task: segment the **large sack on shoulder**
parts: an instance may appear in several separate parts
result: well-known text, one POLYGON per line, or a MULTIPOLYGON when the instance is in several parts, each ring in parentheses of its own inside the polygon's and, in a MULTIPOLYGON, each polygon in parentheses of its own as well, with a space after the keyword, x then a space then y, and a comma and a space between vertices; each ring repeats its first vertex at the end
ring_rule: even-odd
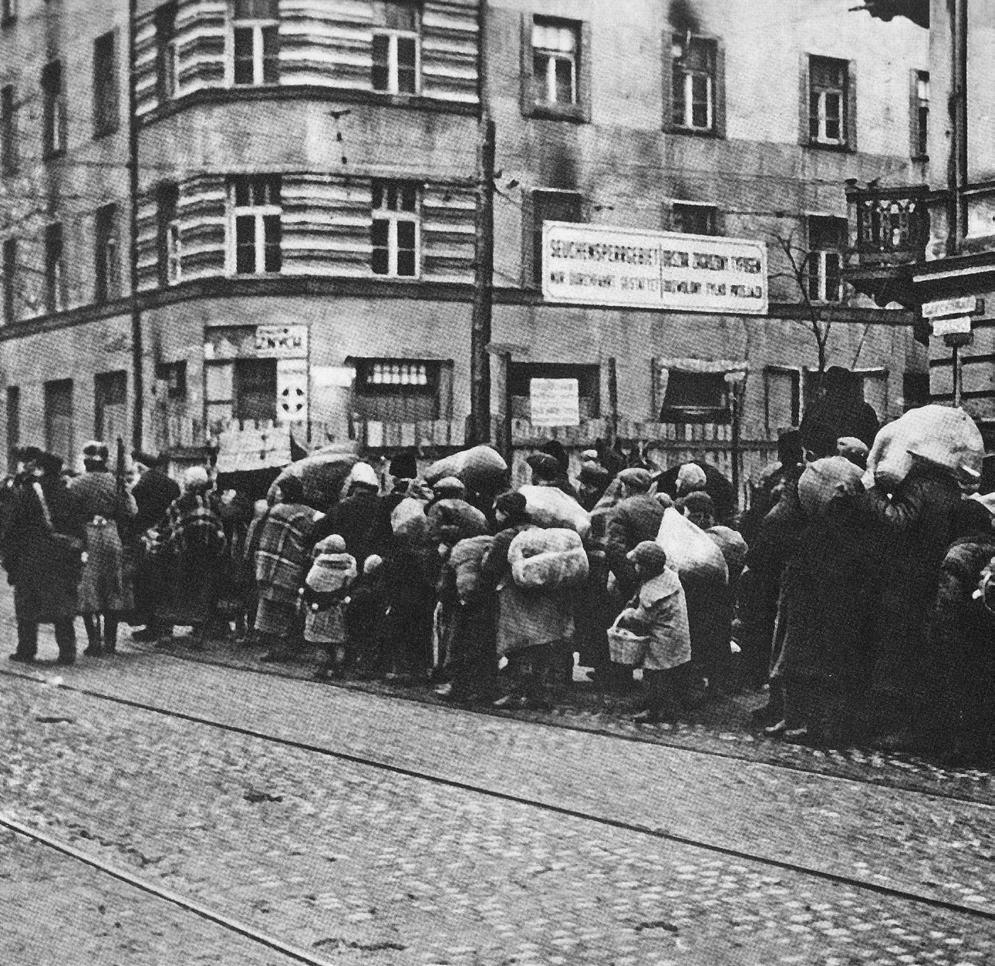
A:
POLYGON ((453 547, 449 561, 455 572, 457 593, 461 602, 466 603, 480 590, 481 567, 483 558, 493 545, 494 538, 488 534, 461 540, 453 547))
POLYGON ((480 445, 456 453, 437 461, 429 466, 424 477, 428 484, 432 485, 446 477, 453 476, 461 480, 469 489, 486 492, 500 487, 505 479, 508 469, 507 463, 493 447, 480 445))
POLYGON ((486 534, 489 529, 486 518, 483 513, 464 500, 456 499, 443 499, 432 505, 427 512, 429 534, 434 541, 454 545, 461 540, 486 534))
POLYGON ((412 542, 421 542, 428 538, 428 519, 425 512, 426 502, 412 497, 405 497, 392 511, 390 521, 392 531, 396 537, 400 537, 412 542))
POLYGON ((964 484, 976 484, 980 478, 984 453, 984 443, 979 428, 963 409, 931 404, 909 411, 894 421, 882 427, 875 438, 867 460, 868 477, 882 487, 891 489, 903 482, 912 468, 914 455, 945 468, 964 484))
POLYGON ((724 585, 728 582, 728 569, 722 552, 713 540, 702 530, 686 518, 674 507, 665 509, 656 541, 666 552, 669 564, 673 566, 681 577, 692 577, 703 581, 707 580, 724 585))
POLYGON ((360 458, 356 454, 337 449, 320 450, 304 458, 288 465, 270 487, 267 499, 271 506, 275 499, 275 492, 281 481, 290 475, 300 480, 303 486, 305 504, 324 511, 339 500, 345 481, 360 458))
POLYGON ((519 489, 520 494, 525 497, 530 520, 539 527, 550 528, 563 528, 573 530, 586 540, 592 526, 590 516, 576 501, 561 490, 553 487, 526 485, 519 489))
POLYGON ((508 556, 513 580, 522 589, 562 589, 581 586, 586 582, 589 571, 589 562, 580 537, 574 530, 561 528, 525 530, 516 536, 509 547, 508 556))
POLYGON ((834 456, 819 459, 809 464, 801 475, 798 485, 799 500, 806 513, 811 517, 818 517, 824 514, 830 503, 835 497, 853 495, 859 492, 862 486, 863 473, 859 467, 842 456, 834 456))
POLYGON ((740 532, 729 527, 721 525, 717 525, 705 531, 706 535, 717 545, 725 560, 730 579, 738 577, 744 568, 748 547, 747 543, 740 532))

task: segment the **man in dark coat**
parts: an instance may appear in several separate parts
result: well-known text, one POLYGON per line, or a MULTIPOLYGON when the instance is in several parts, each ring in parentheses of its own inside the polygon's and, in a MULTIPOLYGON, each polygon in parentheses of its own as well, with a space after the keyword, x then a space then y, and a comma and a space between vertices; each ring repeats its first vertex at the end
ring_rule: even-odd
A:
MULTIPOLYGON (((135 451, 132 456, 135 461, 147 468, 131 490, 138 510, 133 524, 135 532, 140 535, 160 524, 171 504, 180 496, 180 487, 163 469, 164 460, 160 457, 135 451)), ((156 592, 156 581, 153 575, 154 568, 149 560, 141 560, 137 568, 134 584, 135 625, 145 624, 144 629, 132 631, 132 639, 138 641, 157 641, 161 629, 155 625, 153 614, 156 592)))
POLYGON ((530 455, 526 460, 526 464, 530 467, 532 474, 531 481, 533 485, 553 487, 559 489, 574 499, 578 499, 577 491, 570 482, 562 465, 554 456, 544 452, 538 452, 530 455))
POLYGON ((823 396, 809 405, 801 422, 800 429, 803 445, 813 459, 837 455, 837 440, 841 437, 855 437, 870 448, 879 428, 879 421, 873 408, 864 401, 861 379, 847 369, 833 366, 825 374, 823 396))
POLYGON ((358 462, 350 473, 351 487, 349 495, 334 505, 323 519, 316 523, 311 534, 311 546, 333 533, 345 538, 347 550, 357 561, 357 565, 361 570, 367 556, 376 549, 371 545, 377 536, 376 524, 382 520, 381 501, 379 495, 379 481, 371 465, 358 462))
POLYGON ((622 499, 610 512, 606 528, 605 547, 609 569, 615 578, 617 594, 620 605, 631 598, 638 587, 638 576, 627 554, 641 542, 655 540, 664 514, 664 506, 648 493, 651 486, 651 477, 649 471, 639 468, 628 468, 617 475, 622 487, 622 499))
POLYGON ((59 651, 58 663, 68 665, 74 662, 76 654, 74 621, 77 605, 77 589, 81 572, 84 529, 82 512, 61 477, 62 459, 42 453, 36 458, 33 476, 22 483, 0 541, 4 567, 14 588, 14 603, 18 635, 17 649, 10 660, 31 664, 36 658, 38 623, 53 623, 59 651))

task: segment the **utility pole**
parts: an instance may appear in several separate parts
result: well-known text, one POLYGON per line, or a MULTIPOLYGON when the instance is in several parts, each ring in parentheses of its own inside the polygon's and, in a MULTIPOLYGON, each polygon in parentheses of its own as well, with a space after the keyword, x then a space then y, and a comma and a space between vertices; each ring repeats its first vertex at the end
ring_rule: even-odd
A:
POLYGON ((137 0, 128 0, 128 162, 130 207, 129 244, 129 294, 131 329, 133 410, 132 415, 132 444, 135 450, 143 449, 144 395, 143 348, 142 318, 139 297, 138 237, 139 209, 139 150, 137 104, 136 45, 137 36, 137 0))
POLYGON ((470 442, 474 444, 489 443, 491 438, 491 393, 490 360, 487 348, 491 340, 492 323, 495 167, 495 125, 490 115, 487 90, 486 25, 487 3, 481 0, 478 13, 478 98, 479 102, 475 234, 476 256, 471 328, 471 359, 470 442))

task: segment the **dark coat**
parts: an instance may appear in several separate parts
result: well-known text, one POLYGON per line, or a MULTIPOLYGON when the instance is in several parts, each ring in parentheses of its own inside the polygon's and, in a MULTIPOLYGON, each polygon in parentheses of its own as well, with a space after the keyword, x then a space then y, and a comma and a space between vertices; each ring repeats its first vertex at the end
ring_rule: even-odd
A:
MULTIPOLYGON (((736 513, 736 495, 731 483, 715 466, 698 460, 691 461, 705 472, 706 480, 704 490, 712 499, 715 510, 716 522, 723 525, 730 525, 736 513)), ((680 465, 669 468, 656 478, 658 492, 664 492, 673 499, 677 499, 677 479, 680 469, 680 465)))
POLYGON ((342 536, 346 543, 347 551, 356 558, 357 564, 361 570, 366 557, 374 550, 373 544, 377 541, 377 525, 383 521, 381 499, 373 490, 360 489, 333 506, 327 515, 314 526, 310 540, 312 546, 326 537, 335 534, 342 536))
POLYGON ((931 689, 935 668, 929 658, 928 628, 937 592, 940 567, 952 538, 954 522, 962 496, 955 480, 944 472, 924 465, 916 467, 891 498, 875 487, 856 499, 854 526, 867 530, 868 546, 874 548, 873 573, 877 573, 875 617, 871 644, 874 654, 872 689, 898 707, 916 708, 931 689))
POLYGON ((134 521, 135 530, 140 533, 157 526, 162 520, 171 503, 180 496, 180 486, 166 474, 157 469, 150 469, 140 477, 132 489, 132 495, 137 506, 137 514, 134 521))
POLYGON ((606 528, 605 547, 609 569, 615 577, 621 597, 626 600, 633 595, 638 584, 636 573, 626 556, 640 541, 655 541, 664 515, 664 508, 654 497, 644 494, 638 494, 620 501, 609 513, 606 528))
POLYGON ((841 437, 855 437, 870 447, 879 428, 879 421, 873 408, 863 400, 862 391, 846 387, 829 390, 824 396, 809 406, 800 425, 803 445, 818 457, 836 455, 836 440, 841 437))
MULTIPOLYGON (((19 488, 1 540, 4 566, 14 587, 14 601, 16 617, 20 621, 47 623, 74 617, 77 609, 77 589, 82 567, 68 560, 66 554, 51 537, 34 486, 29 482, 19 488)), ((76 499, 60 479, 46 479, 41 483, 54 531, 82 541, 84 536, 83 516, 76 499)))

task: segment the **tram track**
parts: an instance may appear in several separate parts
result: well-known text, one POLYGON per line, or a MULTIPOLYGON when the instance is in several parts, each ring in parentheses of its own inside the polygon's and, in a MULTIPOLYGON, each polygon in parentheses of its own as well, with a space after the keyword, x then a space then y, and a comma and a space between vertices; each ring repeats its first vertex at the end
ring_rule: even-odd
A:
MULTIPOLYGON (((479 784, 311 742, 300 741, 252 728, 228 723, 209 717, 62 682, 54 682, 31 674, 2 670, 0 676, 28 681, 40 685, 54 687, 89 698, 176 720, 385 773, 460 791, 570 819, 594 824, 601 827, 670 843, 792 874, 986 922, 995 922, 995 910, 976 905, 862 877, 718 843, 648 825, 479 784)), ((9 821, 0 816, 0 823, 11 827, 9 821)), ((312 958, 299 961, 320 963, 312 958)))
POLYGON ((982 801, 975 797, 947 789, 927 788, 910 781, 890 781, 884 778, 862 777, 841 774, 836 770, 780 760, 762 760, 744 753, 713 748, 690 747, 687 743, 657 733, 651 736, 629 735, 594 725, 583 725, 549 718, 520 715, 513 712, 493 710, 487 707, 444 704, 427 696, 399 691, 384 692, 356 682, 330 680, 318 682, 273 668, 262 669, 207 656, 202 652, 184 653, 169 649, 135 646, 136 652, 154 654, 190 664, 202 664, 216 668, 250 674, 263 678, 270 677, 322 688, 334 688, 352 693, 383 697, 455 714, 469 714, 501 720, 514 720, 565 731, 598 736, 639 745, 659 746, 695 755, 745 763, 758 767, 816 776, 837 781, 906 792, 936 799, 954 801, 986 808, 995 808, 995 803, 982 801))

